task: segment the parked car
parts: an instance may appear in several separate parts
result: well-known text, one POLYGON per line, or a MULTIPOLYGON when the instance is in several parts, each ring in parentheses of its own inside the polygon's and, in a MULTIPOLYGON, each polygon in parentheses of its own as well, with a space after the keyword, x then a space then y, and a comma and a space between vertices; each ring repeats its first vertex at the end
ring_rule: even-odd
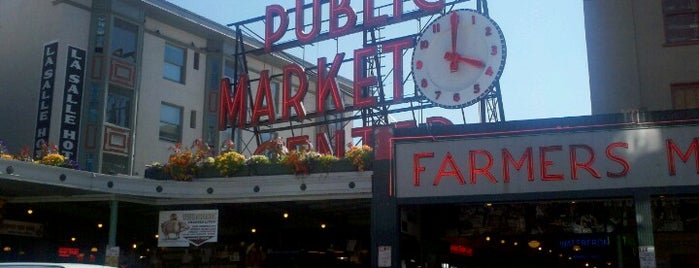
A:
POLYGON ((115 267, 92 264, 72 263, 59 263, 37 262, 8 262, 6 263, 0 263, 0 268, 113 268, 115 267))

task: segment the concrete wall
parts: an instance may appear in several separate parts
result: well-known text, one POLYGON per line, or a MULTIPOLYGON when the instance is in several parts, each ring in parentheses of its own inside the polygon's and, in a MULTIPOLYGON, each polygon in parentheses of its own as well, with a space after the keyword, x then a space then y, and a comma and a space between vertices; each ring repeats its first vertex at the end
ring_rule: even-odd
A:
POLYGON ((644 1, 622 0, 613 1, 597 0, 584 0, 586 33, 588 53, 592 114, 614 113, 629 110, 646 110, 653 111, 673 109, 671 95, 671 84, 678 83, 699 82, 699 44, 678 46, 665 45, 664 32, 664 23, 661 3, 657 1, 644 1))
POLYGON ((159 140, 160 107, 163 102, 172 105, 182 107, 182 142, 187 146, 202 135, 202 122, 204 114, 205 92, 206 54, 200 53, 198 70, 194 69, 193 62, 196 47, 205 47, 206 40, 193 34, 175 28, 148 17, 145 24, 146 32, 143 37, 143 51, 137 110, 135 149, 136 154, 134 168, 141 175, 146 164, 157 161, 165 164, 171 151, 167 150, 173 143, 159 140), (166 43, 187 49, 185 73, 185 83, 183 84, 163 78, 164 48, 166 43), (191 111, 196 111, 195 128, 190 127, 191 111), (148 33, 157 30, 159 34, 148 33), (194 47, 190 46, 194 42, 194 47))
MULTIPOLYGON (((58 51, 53 100, 53 111, 51 117, 50 141, 57 144, 62 104, 66 58, 68 45, 87 50, 90 12, 77 6, 63 3, 55 4, 51 1, 2 0, 0 4, 0 43, 3 48, 0 52, 0 104, 0 139, 6 140, 12 153, 17 153, 22 146, 33 147, 39 99, 43 46, 53 41, 58 41, 58 51)), ((90 1, 74 1, 89 8, 90 1)))

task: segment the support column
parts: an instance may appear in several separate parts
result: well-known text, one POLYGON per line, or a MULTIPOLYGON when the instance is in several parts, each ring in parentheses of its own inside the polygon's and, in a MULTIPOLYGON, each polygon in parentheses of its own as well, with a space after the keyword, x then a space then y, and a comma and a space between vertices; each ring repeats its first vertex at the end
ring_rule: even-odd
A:
POLYGON ((385 267, 400 268, 399 257, 399 219, 395 197, 389 196, 390 162, 385 160, 380 161, 375 161, 373 165, 373 178, 372 182, 373 196, 371 203, 371 259, 371 267, 385 267))
POLYGON ((116 200, 111 200, 110 203, 110 220, 109 225, 108 244, 108 248, 115 247, 116 245, 116 235, 117 231, 118 215, 118 201, 116 200))
POLYGON ((656 266, 652 217, 652 209, 651 198, 648 193, 634 193, 634 199, 638 240, 640 267, 643 268, 655 268, 656 266))
POLYGON ((373 143, 374 153, 372 188, 371 213, 371 267, 383 267, 400 268, 399 258, 400 254, 399 244, 400 238, 400 219, 391 173, 393 159, 390 158, 394 149, 391 139, 393 135, 392 127, 388 126, 374 127, 373 143))

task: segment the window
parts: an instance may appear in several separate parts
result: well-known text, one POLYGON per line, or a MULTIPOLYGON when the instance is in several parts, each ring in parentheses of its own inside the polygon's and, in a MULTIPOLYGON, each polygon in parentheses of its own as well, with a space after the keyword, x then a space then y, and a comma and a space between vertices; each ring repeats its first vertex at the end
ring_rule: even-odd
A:
POLYGON ((675 84, 671 85, 671 89, 673 109, 694 109, 699 108, 699 82, 695 83, 689 83, 675 84))
POLYGON ((200 60, 200 53, 196 52, 195 51, 194 56, 193 69, 198 70, 199 70, 200 60))
POLYGON ((105 174, 129 174, 129 157, 111 154, 109 153, 103 153, 102 168, 101 172, 105 174))
POLYGON ((662 0, 665 25, 665 35, 666 43, 671 44, 694 43, 699 43, 699 0, 662 0))
POLYGON ((182 108, 164 103, 162 103, 161 106, 160 117, 159 138, 162 140, 174 142, 180 142, 182 129, 181 127, 182 123, 182 108))
POLYGON ((131 108, 131 102, 132 98, 130 92, 130 91, 118 88, 110 88, 107 99, 106 112, 106 122, 125 128, 130 128, 131 108))
POLYGON ((190 128, 196 128, 196 121, 197 115, 196 117, 196 112, 195 110, 191 110, 190 113, 190 128))
POLYGON ((185 49, 184 49, 167 44, 165 46, 164 65, 163 74, 164 78, 170 80, 181 83, 184 83, 185 49))
POLYGON ((111 36, 111 52, 112 56, 134 63, 136 62, 136 53, 138 30, 138 26, 127 22, 117 18, 115 18, 111 36))

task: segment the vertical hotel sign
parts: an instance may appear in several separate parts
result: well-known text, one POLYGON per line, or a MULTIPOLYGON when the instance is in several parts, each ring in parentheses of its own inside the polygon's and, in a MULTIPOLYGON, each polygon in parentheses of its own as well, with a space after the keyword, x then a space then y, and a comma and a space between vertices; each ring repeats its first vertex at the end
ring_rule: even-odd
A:
POLYGON ((43 49, 42 61, 41 82, 39 96, 39 101, 34 146, 34 154, 36 155, 40 152, 42 144, 46 144, 48 141, 51 119, 52 105, 55 82, 58 42, 54 41, 45 45, 43 49))
POLYGON ((77 160, 77 149, 79 138, 79 127, 80 119, 82 94, 85 76, 86 51, 69 45, 67 57, 63 104, 61 123, 61 127, 59 137, 59 149, 61 153, 68 158, 73 160, 77 160))

